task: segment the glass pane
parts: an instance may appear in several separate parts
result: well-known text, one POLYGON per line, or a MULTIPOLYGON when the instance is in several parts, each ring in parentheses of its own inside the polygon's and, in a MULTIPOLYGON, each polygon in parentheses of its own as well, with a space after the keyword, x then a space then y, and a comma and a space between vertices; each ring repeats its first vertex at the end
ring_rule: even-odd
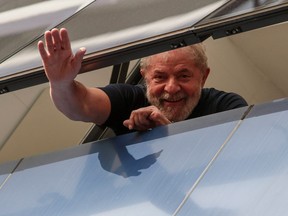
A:
POLYGON ((16 167, 19 162, 20 161, 10 161, 12 162, 8 162, 0 165, 0 189, 1 189, 7 179, 12 172, 16 167))
POLYGON ((206 18, 197 24, 196 27, 199 27, 203 25, 207 25, 223 21, 232 20, 236 18, 243 17, 250 15, 257 15, 257 14, 262 12, 262 13, 279 8, 286 6, 287 6, 288 1, 286 0, 232 0, 214 12, 206 18))
POLYGON ((0 13, 14 9, 20 8, 26 6, 40 2, 40 0, 12 0, 14 1, 8 0, 1 0, 0 3, 0 13))
POLYGON ((254 107, 224 148, 220 155, 212 165, 207 173, 192 193, 187 202, 181 210, 179 215, 213 215, 217 216, 246 215, 259 215, 263 216, 278 215, 286 215, 287 209, 288 191, 287 187, 288 175, 288 144, 288 100, 286 99, 266 104, 258 105, 254 107))
POLYGON ((41 35, 46 30, 58 24, 72 15, 85 3, 87 3, 87 0, 39 0, 28 0, 10 1, 6 0, 0 2, 0 48, 1 46, 0 55, 0 63, 4 61, 11 56, 41 35))
MULTIPOLYGON (((130 47, 136 42, 141 43, 143 39, 152 40, 158 37, 163 37, 167 34, 185 29, 190 32, 189 30, 191 26, 223 4, 223 1, 209 0, 202 1, 194 0, 181 0, 177 1, 173 0, 140 0, 136 1, 132 0, 120 0, 116 1, 98 0, 82 11, 57 27, 66 27, 69 31, 73 49, 77 49, 83 46, 87 47, 87 54, 100 51, 111 52, 123 45, 130 47)), ((1 65, 0 74, 3 77, 41 66, 41 61, 37 51, 37 45, 38 39, 36 41, 16 55, 6 61, 1 65)), ((47 26, 36 32, 43 32, 43 29, 47 29, 47 26)), ((119 58, 125 54, 119 53, 119 58)), ((48 12, 49 17, 52 12, 48 12)))
POLYGON ((142 134, 134 133, 83 145, 79 147, 51 154, 25 159, 9 179, 1 191, 0 202, 1 215, 56 215, 80 215, 84 216, 93 215, 171 215, 184 198, 188 190, 195 182, 240 120, 247 108, 235 110, 177 123, 164 127, 159 127, 142 134))

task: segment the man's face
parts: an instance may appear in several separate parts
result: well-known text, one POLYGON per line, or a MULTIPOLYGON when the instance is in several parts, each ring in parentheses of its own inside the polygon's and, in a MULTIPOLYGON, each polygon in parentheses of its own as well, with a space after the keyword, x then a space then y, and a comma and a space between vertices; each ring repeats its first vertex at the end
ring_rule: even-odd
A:
POLYGON ((151 104, 159 108, 166 117, 171 121, 178 121, 185 120, 191 113, 198 103, 201 95, 201 90, 203 87, 210 70, 208 68, 206 72, 201 72, 199 68, 195 66, 193 59, 182 50, 179 49, 168 52, 164 54, 160 54, 153 56, 150 60, 150 64, 142 74, 144 76, 147 86, 147 98, 151 104))

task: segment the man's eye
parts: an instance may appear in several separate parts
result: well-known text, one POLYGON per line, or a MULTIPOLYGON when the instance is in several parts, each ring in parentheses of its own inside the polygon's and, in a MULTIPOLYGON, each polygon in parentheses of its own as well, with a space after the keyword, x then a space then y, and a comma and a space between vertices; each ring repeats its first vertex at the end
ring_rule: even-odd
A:
POLYGON ((188 79, 192 76, 185 74, 184 74, 179 77, 182 79, 188 79))
POLYGON ((162 76, 158 75, 160 76, 155 76, 154 79, 158 81, 163 80, 164 80, 164 76, 162 76))

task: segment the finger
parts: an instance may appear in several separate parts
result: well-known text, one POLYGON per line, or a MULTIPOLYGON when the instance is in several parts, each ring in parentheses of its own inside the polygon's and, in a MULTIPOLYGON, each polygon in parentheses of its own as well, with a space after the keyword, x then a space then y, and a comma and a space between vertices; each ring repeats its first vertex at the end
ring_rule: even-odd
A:
POLYGON ((146 130, 147 130, 153 127, 153 122, 152 122, 146 118, 143 118, 143 115, 138 115, 133 119, 134 123, 134 129, 143 131, 146 130))
POLYGON ((45 33, 45 37, 46 47, 49 53, 53 53, 54 51, 54 46, 51 32, 50 31, 46 31, 45 33))
POLYGON ((149 115, 146 113, 142 113, 138 115, 135 119, 136 119, 135 122, 137 126, 139 125, 141 127, 148 127, 151 123, 149 119, 148 120, 149 115))
POLYGON ((84 56, 86 52, 86 48, 84 47, 81 48, 77 51, 75 55, 75 59, 76 61, 80 61, 81 62, 82 61, 84 56))
POLYGON ((150 116, 149 117, 150 120, 154 122, 155 122, 155 123, 157 126, 162 125, 166 125, 172 123, 160 112, 159 112, 155 111, 157 112, 152 112, 150 116))
POLYGON ((125 127, 126 126, 129 130, 144 130, 148 127, 142 123, 141 122, 139 119, 139 114, 134 112, 132 112, 129 119, 124 121, 123 123, 125 127))
POLYGON ((44 42, 43 41, 39 41, 38 44, 38 50, 42 59, 44 60, 47 59, 47 55, 48 57, 46 50, 45 49, 44 42))
POLYGON ((142 129, 151 127, 151 122, 148 118, 152 110, 150 108, 144 107, 146 108, 141 108, 137 110, 134 110, 131 114, 129 119, 134 122, 134 129, 136 126, 137 130, 140 128, 142 129))
POLYGON ((123 125, 129 129, 130 130, 132 130, 134 127, 132 120, 131 122, 130 119, 128 119, 124 121, 123 124, 123 125))
POLYGON ((124 120, 123 123, 124 126, 128 128, 129 126, 129 120, 124 120))
POLYGON ((59 31, 58 29, 54 29, 51 31, 53 43, 54 47, 53 46, 54 50, 54 51, 59 50, 61 50, 62 46, 62 44, 59 31))
POLYGON ((130 130, 136 129, 135 128, 134 120, 133 122, 131 119, 128 119, 123 122, 125 127, 126 127, 130 130))
POLYGON ((72 63, 74 68, 77 68, 75 69, 80 70, 83 58, 85 54, 86 50, 85 48, 80 48, 76 53, 75 55, 72 63))
POLYGON ((137 112, 136 111, 132 111, 128 120, 127 121, 128 128, 131 129, 129 130, 135 129, 135 117, 137 116, 137 112))
POLYGON ((66 29, 65 28, 61 28, 63 29, 60 29, 60 35, 62 42, 62 48, 66 50, 71 50, 71 45, 68 33, 66 29))

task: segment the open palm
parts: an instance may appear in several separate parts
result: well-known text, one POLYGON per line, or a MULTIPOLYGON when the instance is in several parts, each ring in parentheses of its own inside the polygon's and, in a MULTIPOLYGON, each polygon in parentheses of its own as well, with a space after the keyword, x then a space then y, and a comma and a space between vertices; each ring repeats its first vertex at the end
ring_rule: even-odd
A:
POLYGON ((48 78, 51 84, 61 84, 62 86, 66 84, 70 84, 74 80, 78 73, 80 69, 82 60, 86 50, 82 48, 74 55, 71 48, 71 45, 67 30, 63 28, 59 30, 58 29, 54 29, 50 31, 45 32, 45 39, 46 45, 43 41, 39 41, 38 45, 38 49, 41 56, 47 78, 48 78))

